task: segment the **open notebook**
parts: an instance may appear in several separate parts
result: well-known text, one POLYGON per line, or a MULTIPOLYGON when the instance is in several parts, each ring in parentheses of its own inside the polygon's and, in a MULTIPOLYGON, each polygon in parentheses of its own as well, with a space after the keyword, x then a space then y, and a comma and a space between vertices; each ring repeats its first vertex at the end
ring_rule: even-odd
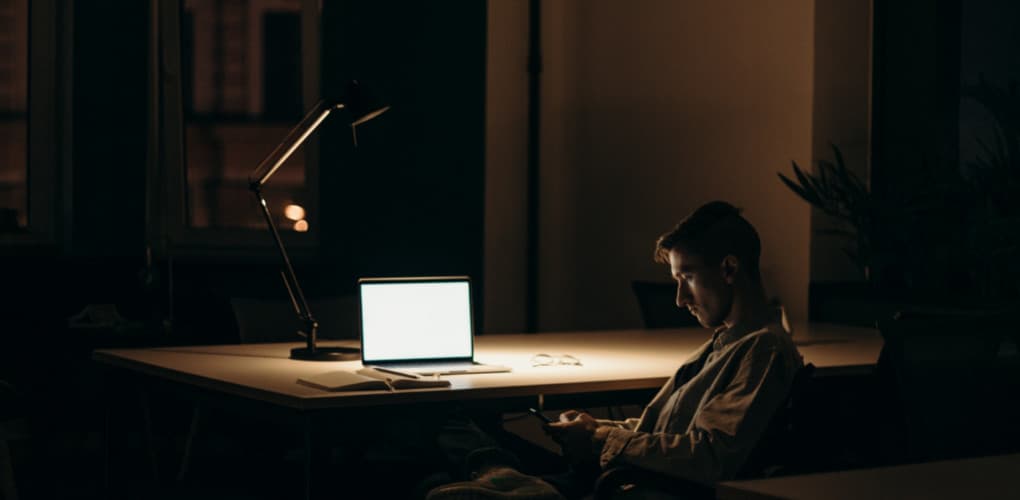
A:
POLYGON ((305 385, 328 391, 387 390, 440 387, 451 387, 451 382, 446 379, 418 377, 420 378, 403 377, 375 370, 371 368, 362 368, 355 372, 342 370, 330 371, 298 378, 298 384, 305 385))
POLYGON ((441 277, 387 278, 363 278, 359 280, 361 315, 362 361, 365 366, 373 366, 421 375, 508 372, 510 367, 483 364, 474 360, 473 340, 474 336, 471 297, 471 282, 467 276, 447 276, 441 277))

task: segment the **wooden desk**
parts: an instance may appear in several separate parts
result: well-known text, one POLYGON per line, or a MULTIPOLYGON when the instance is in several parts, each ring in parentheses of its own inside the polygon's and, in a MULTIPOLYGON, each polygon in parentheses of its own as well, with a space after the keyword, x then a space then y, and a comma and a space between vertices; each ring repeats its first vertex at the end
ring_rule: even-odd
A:
MULTIPOLYGON (((510 366, 513 371, 509 373, 450 376, 452 388, 393 391, 326 392, 295 383, 298 377, 334 370, 355 370, 361 366, 359 361, 335 362, 308 362, 288 359, 288 353, 297 343, 258 344, 134 349, 97 350, 93 356, 95 361, 170 381, 301 410, 479 399, 496 399, 529 396, 659 388, 694 350, 709 338, 708 330, 697 328, 679 329, 603 331, 531 334, 484 335, 476 338, 476 359, 486 363, 510 366), (531 366, 531 357, 539 353, 554 355, 569 354, 581 360, 582 366, 531 366)), ((818 375, 868 370, 874 367, 883 342, 875 330, 827 325, 813 325, 796 329, 795 340, 806 361, 816 364, 818 375)), ((358 345, 353 342, 330 342, 323 345, 358 345)))
POLYGON ((919 499, 934 500, 947 499, 1020 499, 1020 487, 1016 480, 1020 465, 1020 454, 1007 455, 837 472, 756 480, 724 482, 717 486, 717 498, 721 500, 763 500, 767 499, 838 500, 876 499, 880 500, 919 499))
MULTIPOLYGON (((299 377, 334 370, 356 370, 361 362, 309 362, 288 359, 292 343, 97 350, 92 358, 101 364, 170 383, 194 394, 194 398, 217 403, 230 402, 241 413, 272 413, 298 422, 305 435, 306 496, 311 496, 311 472, 314 420, 328 424, 332 410, 366 410, 411 404, 478 401, 500 401, 556 395, 596 394, 608 391, 657 390, 695 349, 710 338, 710 331, 701 328, 605 331, 559 333, 486 335, 476 337, 475 358, 483 362, 510 366, 513 372, 507 373, 450 376, 452 387, 395 391, 326 392, 296 383, 299 377), (551 355, 569 354, 581 360, 582 366, 561 365, 532 367, 530 359, 539 352, 551 355)), ((869 370, 875 366, 883 342, 876 330, 827 325, 797 327, 794 337, 806 362, 815 363, 817 376, 869 370)), ((322 345, 357 345, 353 342, 326 342, 322 345)), ((526 406, 518 403, 518 411, 526 406)))

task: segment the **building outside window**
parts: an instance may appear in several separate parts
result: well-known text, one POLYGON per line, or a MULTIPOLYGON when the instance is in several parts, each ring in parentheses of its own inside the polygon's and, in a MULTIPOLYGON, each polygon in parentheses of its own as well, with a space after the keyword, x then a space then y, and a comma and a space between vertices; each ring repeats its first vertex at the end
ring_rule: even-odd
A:
MULTIPOLYGON (((181 22, 181 91, 186 189, 186 227, 198 229, 234 229, 247 228, 265 231, 265 223, 248 188, 248 176, 259 162, 280 142, 303 115, 302 95, 301 0, 185 0, 181 22)), ((309 187, 306 148, 300 148, 265 188, 265 195, 281 231, 303 232, 309 229, 309 220, 315 217, 316 195, 309 187)))
POLYGON ((29 65, 28 0, 0 0, 0 234, 20 233, 26 231, 29 223, 28 168, 28 72, 29 65))

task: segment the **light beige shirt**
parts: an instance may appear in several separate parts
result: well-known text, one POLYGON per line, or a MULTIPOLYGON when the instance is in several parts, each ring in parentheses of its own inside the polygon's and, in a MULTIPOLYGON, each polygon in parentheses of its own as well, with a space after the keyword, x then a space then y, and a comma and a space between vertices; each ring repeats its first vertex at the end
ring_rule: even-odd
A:
POLYGON ((695 373, 682 374, 683 379, 671 378, 645 408, 640 418, 623 421, 600 420, 601 427, 595 433, 596 446, 601 444, 600 462, 603 468, 624 464, 705 483, 710 483, 734 478, 775 413, 785 401, 796 372, 802 365, 802 359, 792 341, 791 335, 777 322, 759 330, 746 332, 721 329, 683 364, 694 363, 711 348, 703 367, 695 373))

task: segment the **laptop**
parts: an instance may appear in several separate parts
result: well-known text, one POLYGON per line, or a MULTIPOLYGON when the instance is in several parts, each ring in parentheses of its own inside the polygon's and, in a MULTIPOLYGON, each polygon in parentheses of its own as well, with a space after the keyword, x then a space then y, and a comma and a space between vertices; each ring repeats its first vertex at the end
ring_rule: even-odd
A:
POLYGON ((510 367, 478 363, 474 359, 471 282, 468 276, 445 276, 441 277, 377 278, 360 278, 359 282, 362 358, 363 365, 396 372, 429 375, 510 372, 510 367))

